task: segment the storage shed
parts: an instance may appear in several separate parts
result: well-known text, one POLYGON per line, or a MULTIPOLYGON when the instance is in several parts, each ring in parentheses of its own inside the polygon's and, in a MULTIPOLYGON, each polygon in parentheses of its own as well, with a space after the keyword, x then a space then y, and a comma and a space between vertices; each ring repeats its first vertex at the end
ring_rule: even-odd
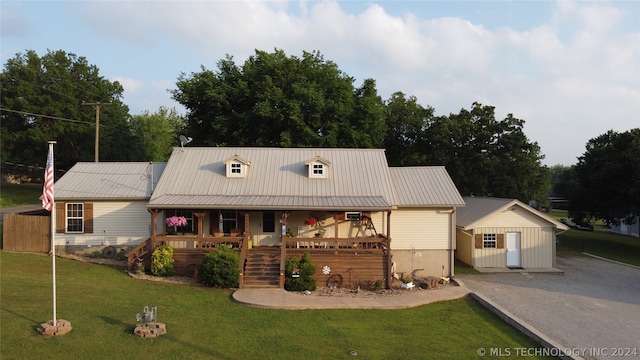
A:
POLYGON ((456 221, 457 243, 456 258, 461 261, 477 269, 488 268, 506 269, 510 268, 539 269, 551 269, 555 267, 556 246, 556 230, 568 230, 567 226, 553 219, 547 215, 515 199, 476 197, 464 197, 466 207, 457 209, 456 221))

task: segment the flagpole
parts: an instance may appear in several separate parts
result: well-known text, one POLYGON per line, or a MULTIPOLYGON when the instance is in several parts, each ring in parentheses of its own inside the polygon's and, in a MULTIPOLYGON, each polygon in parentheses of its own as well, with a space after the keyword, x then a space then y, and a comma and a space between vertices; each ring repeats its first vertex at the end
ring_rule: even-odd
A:
POLYGON ((56 209, 54 197, 54 156, 53 152, 56 141, 48 141, 48 149, 47 162, 45 171, 43 191, 41 198, 43 208, 51 213, 50 222, 51 253, 52 257, 53 299, 53 320, 40 324, 37 330, 46 336, 64 335, 71 330, 71 324, 67 321, 61 318, 58 322, 57 315, 56 292, 56 251, 55 246, 56 222, 56 209))
MULTIPOLYGON (((53 291, 53 326, 56 327, 57 325, 57 315, 56 292, 56 264, 55 241, 55 235, 56 213, 56 208, 54 203, 51 210, 50 232, 51 236, 52 265, 53 291)), ((54 166, 54 158, 53 153, 54 144, 56 144, 56 141, 49 141, 49 151, 51 158, 51 167, 53 172, 54 166)), ((54 192, 55 194, 54 186, 52 183, 51 188, 51 198, 55 199, 54 192)), ((55 172, 51 175, 54 176, 55 172)))

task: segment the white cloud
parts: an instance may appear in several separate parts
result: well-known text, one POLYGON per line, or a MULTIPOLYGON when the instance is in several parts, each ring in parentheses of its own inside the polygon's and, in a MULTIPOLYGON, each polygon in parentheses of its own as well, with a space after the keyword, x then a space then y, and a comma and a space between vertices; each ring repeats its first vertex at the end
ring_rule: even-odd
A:
POLYGON ((123 87, 125 91, 126 92, 133 93, 137 93, 143 90, 145 88, 144 87, 143 83, 139 80, 129 78, 121 76, 117 76, 112 78, 112 81, 116 81, 120 83, 123 87))
POLYGON ((539 141, 548 163, 574 164, 575 157, 584 151, 584 143, 612 127, 622 132, 640 124, 640 31, 638 31, 639 14, 630 13, 615 2, 560 1, 539 6, 547 12, 544 20, 526 29, 475 23, 461 13, 455 16, 427 16, 416 11, 393 15, 388 9, 395 4, 391 2, 372 3, 362 7, 362 12, 347 13, 341 3, 334 1, 95 2, 81 9, 84 23, 102 40, 131 44, 131 49, 139 49, 139 58, 131 54, 130 73, 117 78, 125 87, 127 98, 141 94, 174 104, 165 90, 175 84, 168 80, 161 80, 161 85, 154 84, 150 79, 175 79, 180 72, 199 71, 199 63, 213 69, 217 61, 230 53, 238 65, 257 50, 283 49, 288 55, 300 56, 303 51, 319 50, 329 60, 334 61, 343 71, 357 79, 357 87, 366 77, 376 79, 380 95, 387 99, 395 90, 416 96, 423 105, 433 106, 439 115, 468 109, 473 101, 495 106, 498 119, 509 113, 526 121, 525 131, 530 140, 539 141), (144 81, 135 69, 155 69, 156 63, 164 65, 164 72, 148 75, 144 81), (636 21, 630 32, 621 21, 636 21), (163 49, 163 52, 141 55, 153 49, 163 49))

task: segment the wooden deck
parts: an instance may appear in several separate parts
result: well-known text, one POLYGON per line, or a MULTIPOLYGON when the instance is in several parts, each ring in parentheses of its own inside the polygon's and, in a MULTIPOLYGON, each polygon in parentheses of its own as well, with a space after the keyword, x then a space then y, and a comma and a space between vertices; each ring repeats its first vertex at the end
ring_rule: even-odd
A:
MULTIPOLYGON (((272 247, 279 250, 280 272, 279 286, 284 287, 285 262, 287 258, 298 257, 308 253, 316 268, 315 278, 318 286, 326 286, 327 282, 342 287, 369 287, 377 280, 382 280, 383 284, 390 284, 390 268, 389 239, 382 236, 365 238, 294 238, 284 237, 281 245, 272 247), (324 266, 328 266, 331 270, 328 276, 322 273, 324 266)), ((248 249, 248 241, 243 237, 197 237, 193 235, 173 235, 161 234, 144 242, 128 253, 128 266, 131 271, 134 261, 138 258, 143 259, 146 267, 150 267, 151 253, 156 246, 171 245, 174 250, 174 268, 177 276, 196 276, 200 264, 205 254, 220 246, 229 246, 240 254, 240 264, 244 264, 253 249, 248 249)), ((239 273, 244 274, 244 269, 242 265, 239 273)), ((243 280, 241 275, 240 287, 243 288, 243 280)))

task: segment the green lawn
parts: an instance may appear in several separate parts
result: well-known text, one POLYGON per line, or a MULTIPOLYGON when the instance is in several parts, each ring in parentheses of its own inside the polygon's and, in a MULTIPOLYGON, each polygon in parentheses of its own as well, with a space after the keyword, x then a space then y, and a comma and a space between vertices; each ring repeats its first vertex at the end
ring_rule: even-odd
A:
POLYGON ((0 186, 0 208, 29 204, 36 204, 40 201, 39 198, 42 193, 42 184, 16 184, 2 183, 0 186))
MULTIPOLYGON (((574 256, 584 252, 617 261, 637 266, 640 266, 640 239, 635 237, 613 233, 609 231, 601 222, 596 222, 594 228, 594 232, 574 229, 571 229, 556 236, 558 240, 557 253, 560 256, 574 256)), ((567 218, 566 212, 560 211, 554 211, 549 215, 558 220, 561 218, 567 218)))
POLYGON ((282 310, 254 308, 237 304, 230 300, 231 291, 218 289, 137 280, 128 277, 121 269, 57 258, 57 317, 71 322, 73 330, 64 336, 47 338, 36 332, 37 325, 52 318, 52 299, 51 260, 48 256, 0 252, 0 339, 2 359, 49 359, 63 357, 82 359, 144 359, 148 358, 171 359, 343 359, 352 358, 350 351, 355 350, 362 359, 414 359, 425 358, 454 359, 475 358, 479 348, 531 348, 539 346, 469 298, 432 304, 411 309, 393 310, 282 310), (136 313, 141 313, 144 306, 158 306, 158 320, 167 325, 167 334, 158 338, 143 339, 133 335, 136 313))
POLYGON ((557 236, 558 240, 557 254, 561 256, 569 256, 578 254, 584 252, 617 261, 637 266, 640 266, 640 239, 634 237, 617 234, 609 232, 606 228, 600 226, 596 226, 594 232, 571 229, 557 236))

